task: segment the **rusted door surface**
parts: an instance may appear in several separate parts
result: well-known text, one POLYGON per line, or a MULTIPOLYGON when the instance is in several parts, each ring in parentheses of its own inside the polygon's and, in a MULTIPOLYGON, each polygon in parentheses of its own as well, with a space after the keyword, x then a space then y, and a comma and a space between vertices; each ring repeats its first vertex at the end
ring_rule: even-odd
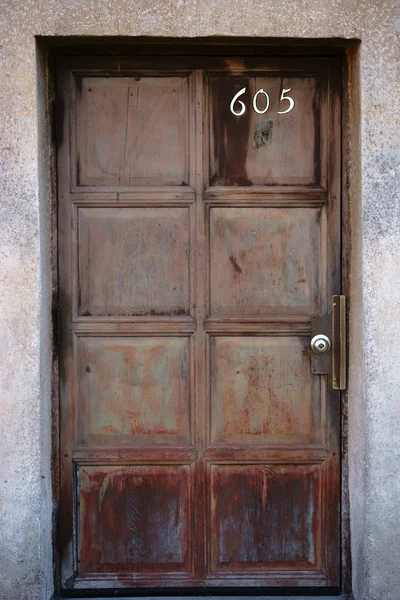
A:
POLYGON ((337 586, 339 582, 340 511, 339 392, 333 392, 330 378, 310 372, 310 320, 328 312, 331 296, 340 292, 340 65, 335 58, 302 58, 144 57, 63 57, 58 63, 59 297, 62 317, 60 370, 61 426, 61 509, 59 538, 64 588, 235 586, 337 586))

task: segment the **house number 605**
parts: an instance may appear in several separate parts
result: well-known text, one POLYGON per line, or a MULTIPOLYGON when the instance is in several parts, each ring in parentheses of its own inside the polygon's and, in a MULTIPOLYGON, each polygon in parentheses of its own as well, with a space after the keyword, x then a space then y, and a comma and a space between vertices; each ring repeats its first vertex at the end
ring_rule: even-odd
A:
MULTIPOLYGON (((253 98, 253 108, 256 113, 261 115, 266 113, 268 111, 270 104, 270 99, 269 94, 262 88, 257 91, 253 98), (258 108, 258 98, 260 94, 265 96, 265 106, 262 110, 258 108)), ((246 87, 244 87, 234 96, 230 104, 230 109, 232 113, 236 116, 240 116, 244 114, 246 110, 246 107, 242 100, 239 100, 239 97, 243 95, 246 91, 246 87), (240 110, 235 110, 234 106, 236 102, 240 105, 240 110)), ((280 101, 286 100, 290 103, 287 109, 282 111, 278 111, 278 114, 286 114, 290 112, 295 106, 295 102, 292 97, 287 95, 291 90, 292 88, 283 89, 281 94, 280 101)))

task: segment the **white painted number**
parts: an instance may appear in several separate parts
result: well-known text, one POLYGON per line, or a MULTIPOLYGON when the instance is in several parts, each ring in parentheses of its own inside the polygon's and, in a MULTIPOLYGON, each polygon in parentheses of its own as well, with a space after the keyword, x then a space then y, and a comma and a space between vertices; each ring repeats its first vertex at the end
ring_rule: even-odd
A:
POLYGON ((240 100, 237 99, 246 92, 246 88, 244 87, 236 94, 232 100, 230 105, 230 109, 233 114, 237 116, 240 116, 244 114, 246 110, 244 103, 240 100), (241 108, 239 112, 235 112, 234 107, 234 105, 237 100, 240 105, 241 105, 241 108))
POLYGON ((261 89, 254 95, 253 100, 253 105, 254 111, 258 114, 263 114, 267 112, 269 107, 270 101, 269 94, 262 89, 261 89), (257 104, 257 99, 259 94, 264 94, 266 99, 266 105, 264 109, 262 110, 258 109, 257 104))
MULTIPOLYGON (((262 88, 257 91, 253 98, 253 108, 256 113, 261 115, 265 114, 268 110, 270 105, 270 99, 269 94, 262 88), (258 96, 262 93, 265 97, 266 104, 264 109, 259 109, 257 104, 258 96)), ((230 111, 236 116, 242 116, 246 111, 246 107, 243 101, 239 100, 239 97, 246 93, 246 87, 244 87, 234 96, 230 104, 230 111), (239 111, 235 111, 234 106, 237 101, 241 107, 239 111)), ((292 111, 295 105, 294 99, 290 96, 286 95, 292 88, 283 89, 281 94, 280 101, 286 100, 289 102, 289 106, 286 110, 282 111, 278 111, 278 114, 286 114, 292 111)))
POLYGON ((289 89, 283 89, 281 94, 280 101, 285 100, 289 101, 289 107, 284 111, 278 111, 278 114, 286 114, 290 112, 294 107, 295 106, 295 102, 293 98, 289 96, 285 96, 286 93, 290 92, 292 88, 287 88, 289 89))

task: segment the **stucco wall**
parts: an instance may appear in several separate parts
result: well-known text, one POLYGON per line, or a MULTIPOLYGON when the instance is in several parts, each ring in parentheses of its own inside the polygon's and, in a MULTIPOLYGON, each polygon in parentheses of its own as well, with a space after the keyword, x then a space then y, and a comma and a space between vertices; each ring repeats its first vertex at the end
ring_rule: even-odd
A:
POLYGON ((51 382, 50 153, 44 101, 46 73, 38 59, 35 36, 117 36, 225 36, 357 38, 362 41, 359 56, 361 123, 360 140, 354 127, 350 144, 349 194, 353 232, 352 278, 351 363, 349 397, 349 474, 351 509, 353 581, 355 598, 362 600, 397 600, 400 595, 400 403, 399 399, 400 379, 400 279, 398 253, 400 246, 399 164, 399 138, 400 119, 398 61, 399 3, 395 0, 297 0, 289 3, 266 0, 4 0, 0 2, 1 75, 0 94, 0 228, 0 320, 1 326, 0 383, 0 599, 45 599, 52 597, 51 499, 51 382), (358 173, 357 147, 361 144, 361 180, 358 173))

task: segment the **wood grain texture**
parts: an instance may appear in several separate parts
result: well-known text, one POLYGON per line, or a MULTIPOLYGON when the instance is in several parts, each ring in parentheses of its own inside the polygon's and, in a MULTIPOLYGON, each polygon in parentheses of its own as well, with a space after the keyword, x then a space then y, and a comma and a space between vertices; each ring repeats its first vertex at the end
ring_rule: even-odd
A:
POLYGON ((189 311, 189 214, 187 208, 82 208, 78 209, 78 255, 78 292, 79 314, 83 316, 141 315, 160 316, 188 315, 189 311))
POLYGON ((311 569, 320 567, 320 538, 321 518, 319 502, 321 483, 320 465, 264 465, 250 466, 218 465, 211 468, 211 479, 212 545, 212 564, 214 569, 260 570, 271 569, 311 569))
POLYGON ((210 361, 211 377, 210 403, 211 443, 224 444, 263 444, 274 445, 293 444, 304 445, 323 442, 323 420, 320 384, 319 379, 311 375, 307 338, 234 336, 230 337, 212 336, 211 341, 210 361))
POLYGON ((312 315, 327 313, 331 295, 340 291, 340 67, 335 58, 187 56, 63 57, 58 66, 58 91, 63 121, 58 151, 59 251, 59 296, 62 316, 60 373, 61 421, 61 499, 59 535, 62 588, 86 590, 119 588, 296 586, 336 588, 340 580, 340 454, 339 401, 328 377, 311 375, 309 348, 312 315), (251 96, 261 87, 270 93, 271 107, 264 116, 253 113, 251 96), (236 118, 228 108, 233 95, 245 85, 247 112, 236 118), (291 86, 296 105, 291 114, 278 116, 280 91, 291 86), (260 127, 267 120, 271 136, 262 138, 260 127))
MULTIPOLYGON (((326 84, 321 78, 288 76, 277 77, 275 76, 210 76, 209 83, 210 107, 210 186, 295 185, 318 185, 325 188, 326 182, 326 147, 327 141, 326 124, 326 84), (260 88, 269 93, 270 103, 268 111, 261 116, 253 110, 253 97, 260 88), (229 107, 232 99, 242 88, 246 88, 246 93, 239 99, 245 103, 246 111, 242 116, 236 116, 229 110, 221 110, 221 107, 229 107), (288 101, 279 102, 283 89, 291 89, 290 94, 295 101, 295 108, 288 114, 278 115, 278 111, 285 111, 288 107, 288 101), (260 145, 259 132, 262 126, 268 126, 269 136, 265 143, 260 145)), ((266 99, 260 94, 257 107, 262 111, 266 108, 266 99)), ((234 110, 240 109, 237 103, 234 110)))
POLYGON ((191 441, 190 406, 190 377, 189 338, 153 337, 114 338, 93 338, 81 337, 79 341, 78 360, 79 364, 78 389, 80 401, 80 409, 78 421, 79 439, 82 444, 120 446, 161 444, 166 443, 187 444, 191 441))
POLYGON ((258 317, 266 314, 283 316, 289 314, 296 315, 316 313, 319 311, 320 243, 319 209, 292 208, 228 207, 210 207, 210 309, 212 317, 232 316, 249 317, 258 317))
POLYGON ((76 118, 76 185, 83 186, 109 187, 151 185, 188 185, 188 135, 189 127, 188 82, 186 77, 83 77, 76 80, 77 97, 76 118))
POLYGON ((145 466, 125 467, 82 467, 79 474, 80 480, 80 504, 79 511, 80 523, 79 572, 103 572, 132 570, 136 572, 150 571, 190 571, 190 532, 191 522, 190 489, 190 469, 186 466, 145 466))

